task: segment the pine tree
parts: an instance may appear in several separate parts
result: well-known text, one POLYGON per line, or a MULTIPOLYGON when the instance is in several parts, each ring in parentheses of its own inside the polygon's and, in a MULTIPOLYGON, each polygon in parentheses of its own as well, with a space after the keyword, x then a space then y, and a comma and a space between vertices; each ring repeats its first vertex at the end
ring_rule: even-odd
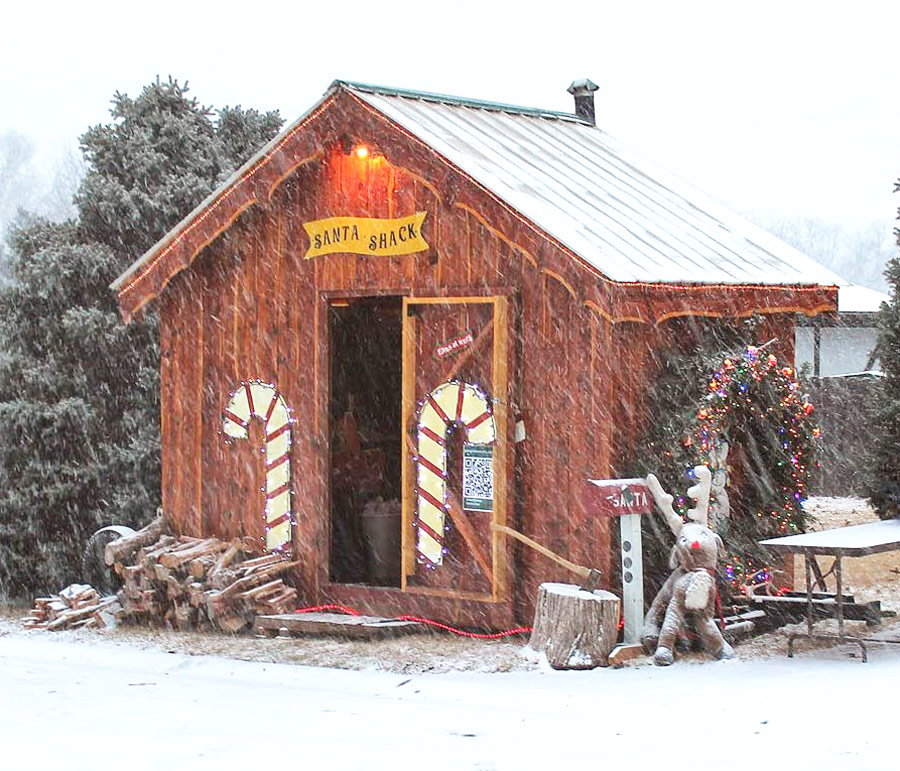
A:
MULTIPOLYGON (((870 500, 881 518, 886 519, 900 516, 900 260, 896 256, 887 262, 884 274, 890 288, 891 301, 882 305, 877 318, 878 334, 877 353, 884 376, 876 386, 875 399, 876 414, 875 419, 871 469, 867 482, 870 500)), ((900 228, 895 233, 900 246, 900 228)), ((900 191, 900 180, 895 187, 895 192, 900 191)))
POLYGON ((36 590, 54 590, 79 576, 80 555, 86 539, 97 527, 112 521, 139 526, 152 516, 159 499, 158 350, 156 321, 152 316, 127 326, 120 321, 109 283, 197 205, 281 127, 279 115, 226 107, 216 122, 210 109, 187 97, 187 86, 157 80, 134 99, 117 93, 113 100, 112 123, 91 128, 80 140, 89 170, 76 196, 78 219, 58 226, 33 218, 11 234, 11 284, 0 289, 0 409, 6 428, 0 435, 0 596, 25 595, 36 590))

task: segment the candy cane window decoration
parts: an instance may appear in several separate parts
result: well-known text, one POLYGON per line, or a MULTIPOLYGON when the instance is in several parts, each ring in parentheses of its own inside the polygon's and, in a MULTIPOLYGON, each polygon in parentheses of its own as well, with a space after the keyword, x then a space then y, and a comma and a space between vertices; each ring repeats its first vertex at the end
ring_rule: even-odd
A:
POLYGON ((496 429, 489 398, 475 385, 453 380, 439 386, 426 396, 419 413, 417 427, 417 454, 414 460, 416 464, 417 499, 416 520, 418 561, 431 569, 440 565, 446 551, 443 537, 447 508, 447 436, 452 425, 459 425, 465 429, 467 442, 474 444, 489 445, 496 440, 496 429))
POLYGON ((292 525, 290 456, 292 420, 284 399, 272 385, 253 381, 242 383, 231 395, 223 414, 223 429, 226 436, 238 439, 246 439, 249 435, 248 428, 251 419, 255 417, 263 420, 266 436, 265 453, 266 471, 265 538, 266 550, 281 552, 290 552, 292 525))

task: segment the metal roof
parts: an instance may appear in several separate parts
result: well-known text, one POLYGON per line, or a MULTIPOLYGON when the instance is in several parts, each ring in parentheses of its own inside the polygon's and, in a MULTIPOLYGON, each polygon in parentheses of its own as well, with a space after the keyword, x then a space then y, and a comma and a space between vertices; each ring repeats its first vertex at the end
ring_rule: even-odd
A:
POLYGON ((889 303, 891 300, 890 296, 882 292, 856 284, 842 282, 839 287, 838 298, 838 313, 876 313, 880 308, 882 303, 889 303))
POLYGON ((803 284, 835 285, 848 283, 834 273, 734 213, 675 176, 640 156, 589 122, 570 114, 335 80, 332 88, 345 88, 433 148, 437 152, 611 280, 625 282, 786 285, 803 284))

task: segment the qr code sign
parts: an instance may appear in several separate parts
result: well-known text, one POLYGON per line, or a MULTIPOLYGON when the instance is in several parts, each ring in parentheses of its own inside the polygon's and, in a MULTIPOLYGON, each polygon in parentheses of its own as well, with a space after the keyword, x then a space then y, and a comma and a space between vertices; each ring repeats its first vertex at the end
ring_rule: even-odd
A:
POLYGON ((484 511, 491 511, 493 507, 494 487, 493 464, 493 448, 488 445, 465 445, 463 451, 463 508, 467 510, 484 511))

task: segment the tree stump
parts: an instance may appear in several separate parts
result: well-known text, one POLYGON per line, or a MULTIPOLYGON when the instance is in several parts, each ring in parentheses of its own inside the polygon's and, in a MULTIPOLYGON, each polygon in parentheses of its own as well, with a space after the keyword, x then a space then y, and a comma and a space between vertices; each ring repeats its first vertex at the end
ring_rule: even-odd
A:
POLYGON ((546 583, 540 585, 532 634, 528 646, 538 652, 544 652, 553 669, 591 669, 598 666, 607 666, 609 654, 617 642, 620 616, 620 600, 616 595, 604 590, 585 591, 572 584, 546 583))

